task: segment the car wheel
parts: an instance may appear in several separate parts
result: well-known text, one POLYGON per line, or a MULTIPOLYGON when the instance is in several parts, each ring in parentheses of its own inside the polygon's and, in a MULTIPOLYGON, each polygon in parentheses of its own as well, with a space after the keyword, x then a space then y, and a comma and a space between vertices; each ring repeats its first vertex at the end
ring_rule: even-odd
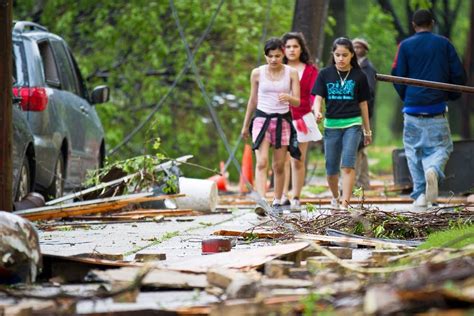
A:
POLYGON ((18 187, 16 192, 15 201, 20 201, 30 192, 31 184, 31 178, 30 169, 27 157, 25 155, 20 171, 19 176, 18 187))
POLYGON ((47 199, 55 199, 60 197, 63 195, 64 187, 64 159, 61 153, 59 155, 55 165, 54 172, 54 176, 53 181, 50 186, 47 190, 46 193, 47 199))

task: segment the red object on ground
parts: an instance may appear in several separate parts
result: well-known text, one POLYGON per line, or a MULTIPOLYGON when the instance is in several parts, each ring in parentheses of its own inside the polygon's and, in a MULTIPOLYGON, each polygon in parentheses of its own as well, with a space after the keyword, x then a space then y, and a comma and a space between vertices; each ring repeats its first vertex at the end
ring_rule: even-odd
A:
POLYGON ((217 189, 220 191, 227 191, 227 175, 225 169, 224 170, 225 165, 223 161, 221 161, 220 164, 220 175, 218 174, 213 176, 207 179, 216 182, 217 186, 217 189))
POLYGON ((231 240, 227 238, 222 238, 216 237, 218 238, 214 238, 202 240, 202 253, 203 255, 208 254, 210 254, 222 252, 227 252, 231 250, 232 246, 231 244, 231 240))
POLYGON ((253 185, 253 166, 252 149, 250 145, 249 144, 245 144, 244 151, 242 158, 241 170, 240 179, 240 185, 239 183, 240 191, 241 193, 245 193, 249 192, 249 189, 246 184, 247 180, 250 185, 253 185))

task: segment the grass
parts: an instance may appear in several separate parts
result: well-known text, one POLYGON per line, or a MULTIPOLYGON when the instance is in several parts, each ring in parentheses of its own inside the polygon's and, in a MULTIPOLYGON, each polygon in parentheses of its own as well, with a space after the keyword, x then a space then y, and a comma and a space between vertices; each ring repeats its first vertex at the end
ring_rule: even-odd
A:
POLYGON ((461 248, 468 245, 474 244, 474 225, 468 225, 437 232, 430 234, 427 239, 423 244, 419 246, 419 249, 427 249, 440 247, 461 248), (465 237, 461 241, 461 237, 465 237))
POLYGON ((308 185, 303 189, 309 193, 316 195, 327 191, 328 189, 328 187, 327 186, 315 185, 308 185))

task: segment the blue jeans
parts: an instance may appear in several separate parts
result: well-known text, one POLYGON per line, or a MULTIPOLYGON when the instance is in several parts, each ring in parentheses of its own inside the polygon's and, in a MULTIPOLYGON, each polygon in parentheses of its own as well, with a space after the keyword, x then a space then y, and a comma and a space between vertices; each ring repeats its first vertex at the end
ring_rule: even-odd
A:
POLYGON ((410 196, 415 200, 420 194, 425 193, 426 187, 425 173, 430 168, 434 168, 440 180, 445 177, 443 170, 453 149, 453 145, 450 133, 449 124, 446 117, 422 118, 411 116, 404 113, 404 124, 403 139, 407 161, 413 184, 413 191, 410 196))
POLYGON ((324 131, 324 146, 326 165, 326 171, 327 175, 335 175, 339 174, 341 166, 344 168, 354 168, 357 156, 357 152, 362 134, 362 129, 360 125, 357 125, 346 128, 326 128, 324 131), (342 165, 341 162, 341 155, 342 157, 342 165))

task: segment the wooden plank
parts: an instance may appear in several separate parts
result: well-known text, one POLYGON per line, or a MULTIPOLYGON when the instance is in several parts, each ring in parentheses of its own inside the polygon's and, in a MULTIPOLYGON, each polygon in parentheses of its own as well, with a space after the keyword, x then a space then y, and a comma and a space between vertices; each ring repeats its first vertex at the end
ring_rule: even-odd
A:
POLYGON ((184 196, 183 194, 152 196, 152 192, 148 193, 143 193, 110 198, 93 200, 57 206, 24 210, 15 212, 15 214, 33 221, 38 220, 43 220, 60 218, 79 215, 99 213, 116 211, 130 204, 150 201, 154 201, 175 198, 184 196))
POLYGON ((299 251, 305 248, 309 245, 307 242, 294 242, 296 243, 282 244, 274 246, 262 247, 251 249, 233 249, 229 252, 220 253, 209 255, 194 257, 186 259, 184 258, 177 262, 164 262, 159 264, 160 267, 173 270, 193 272, 196 273, 205 273, 211 268, 223 267, 228 268, 246 270, 258 267, 273 259, 299 251))
POLYGON ((311 234, 299 234, 294 237, 298 240, 310 240, 316 242, 320 244, 327 244, 331 243, 344 244, 348 246, 356 244, 369 247, 380 248, 391 248, 389 249, 398 248, 410 248, 408 245, 391 242, 381 241, 369 239, 362 238, 342 237, 330 236, 311 234))
POLYGON ((77 217, 67 217, 72 221, 62 222, 58 222, 44 223, 38 224, 38 228, 43 231, 52 231, 62 227, 81 228, 89 228, 93 225, 111 225, 115 224, 144 223, 158 223, 163 221, 163 219, 157 218, 136 220, 131 219, 111 220, 100 220, 105 217, 96 217, 90 218, 87 216, 79 216, 77 217), (83 222, 73 222, 77 220, 83 222))
MULTIPOLYGON (((142 283, 143 286, 149 286, 159 288, 178 288, 182 289, 205 288, 209 285, 205 274, 197 274, 161 269, 152 269, 146 276, 142 283)), ((133 267, 123 267, 125 268, 110 270, 95 270, 92 272, 101 279, 111 283, 116 283, 129 282, 135 278, 141 271, 141 268, 133 267)))
MULTIPOLYGON (((372 204, 408 204, 413 203, 413 199, 406 197, 367 197, 363 200, 365 205, 372 204)), ((303 205, 307 203, 314 204, 319 204, 323 205, 330 204, 332 198, 322 198, 318 199, 316 198, 307 198, 305 199, 301 199, 301 204, 303 205)), ((436 202, 443 204, 462 204, 466 202, 466 198, 462 197, 455 198, 438 198, 436 202)), ((351 204, 355 206, 362 202, 355 198, 351 199, 351 204)))
POLYGON ((135 261, 142 262, 159 261, 166 260, 166 253, 146 252, 139 252, 141 253, 136 253, 134 259, 135 261))
POLYGON ((78 257, 72 256, 65 256, 54 253, 43 252, 42 254, 45 260, 46 258, 50 261, 59 260, 73 262, 82 263, 106 268, 109 267, 142 267, 143 265, 142 263, 122 261, 109 260, 97 258, 78 257))
POLYGON ((43 253, 43 271, 45 278, 49 279, 49 278, 54 277, 62 280, 62 282, 78 283, 83 282, 85 276, 93 269, 115 269, 128 266, 137 267, 142 267, 143 263, 119 261, 91 258, 66 256, 58 255, 55 253, 43 253))
POLYGON ((232 230, 220 230, 212 233, 214 234, 212 235, 227 236, 231 236, 247 238, 251 237, 254 238, 254 237, 259 238, 268 238, 270 239, 279 238, 283 236, 283 235, 284 234, 271 231, 263 230, 242 231, 232 230))
POLYGON ((388 242, 406 245, 410 247, 416 247, 420 245, 423 241, 417 240, 412 240, 394 239, 380 238, 364 237, 362 236, 349 233, 334 229, 328 228, 326 229, 326 233, 328 236, 343 237, 347 237, 360 239, 362 238, 368 240, 373 240, 377 241, 388 242))
POLYGON ((467 86, 440 82, 410 78, 397 76, 376 73, 375 77, 377 80, 397 84, 407 85, 411 86, 424 87, 446 91, 461 93, 469 93, 474 94, 474 87, 467 86))
POLYGON ((175 216, 196 216, 204 214, 203 212, 195 211, 191 209, 164 209, 150 210, 138 209, 140 210, 129 211, 116 213, 117 216, 131 216, 135 215, 151 217, 160 216, 170 217, 175 216))
POLYGON ((94 259, 98 259, 112 261, 121 261, 125 260, 123 254, 119 253, 102 253, 95 252, 91 253, 83 253, 72 256, 76 258, 94 259))
MULTIPOLYGON (((413 199, 406 197, 371 197, 367 196, 364 200, 364 205, 373 204, 408 204, 413 203, 413 199)), ((248 206, 252 205, 256 205, 255 201, 254 201, 249 198, 245 200, 220 200, 220 204, 225 205, 231 208, 235 205, 248 206)), ((323 205, 327 205, 331 203, 331 198, 325 197, 323 198, 304 198, 300 199, 301 204, 304 205, 308 203, 310 204, 323 205)), ((466 204, 466 197, 461 197, 447 198, 439 197, 437 200, 438 203, 445 204, 450 204, 454 205, 459 204, 466 204)), ((354 207, 362 202, 355 198, 353 198, 351 202, 354 207)))
POLYGON ((85 215, 87 216, 68 216, 68 220, 69 219, 73 221, 75 220, 100 221, 104 222, 117 221, 133 221, 142 220, 146 218, 152 218, 151 216, 141 215, 115 215, 93 216, 89 216, 85 215))

